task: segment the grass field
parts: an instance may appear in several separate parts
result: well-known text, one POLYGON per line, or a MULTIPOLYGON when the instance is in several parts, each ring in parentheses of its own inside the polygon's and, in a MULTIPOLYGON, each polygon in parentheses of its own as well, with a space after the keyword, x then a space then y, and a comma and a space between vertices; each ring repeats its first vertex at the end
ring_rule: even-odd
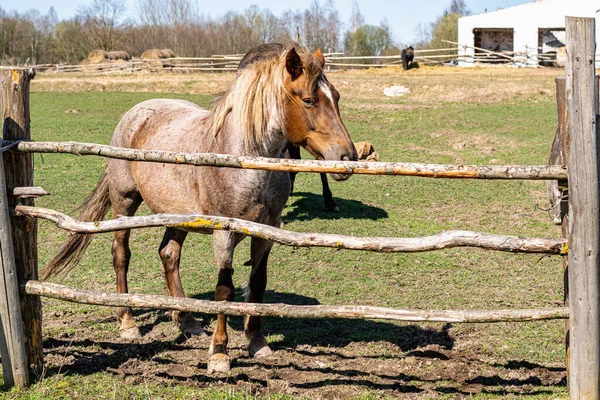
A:
MULTIPOLYGON (((266 360, 254 360, 247 357, 240 318, 230 319, 232 374, 227 377, 205 375, 208 339, 181 338, 163 311, 140 310, 135 313, 145 338, 131 345, 119 340, 113 310, 44 300, 44 343, 47 371, 30 390, 3 393, 9 398, 255 398, 350 398, 371 399, 393 397, 428 398, 470 395, 480 398, 533 396, 541 398, 566 398, 562 321, 466 325, 454 324, 408 324, 371 321, 266 319, 265 328, 275 355, 266 360)), ((557 122, 553 79, 561 70, 423 68, 406 72, 399 70, 330 73, 328 77, 341 93, 341 113, 354 141, 371 141, 383 161, 465 164, 545 164, 557 122), (383 96, 384 86, 406 85, 412 93, 398 99, 383 96)), ((377 254, 327 249, 297 249, 276 245, 270 257, 268 288, 265 301, 298 304, 354 304, 423 309, 487 309, 548 307, 562 305, 561 258, 459 249, 417 254, 377 254)), ((415 237, 450 229, 462 229, 523 236, 560 237, 560 230, 543 209, 548 207, 544 182, 440 180, 381 176, 355 176, 346 182, 330 184, 342 212, 333 215, 323 211, 319 177, 313 174, 301 174, 283 214, 286 230, 335 233, 360 236, 415 237)), ((225 89, 233 74, 177 75, 153 74, 111 77, 39 75, 32 84, 32 137, 39 141, 81 141, 107 144, 121 115, 138 102, 155 97, 176 97, 209 107, 213 94, 225 89)), ((36 204, 76 215, 74 211, 95 185, 105 161, 99 158, 58 155, 35 155, 36 183, 53 193, 36 204)), ((163 233, 160 228, 133 232, 130 292, 166 294, 157 248, 163 233)), ((212 299, 216 278, 210 236, 189 235, 184 248, 181 274, 187 295, 195 298, 212 299)), ((78 268, 62 282, 75 287, 115 291, 110 252, 111 234, 98 235, 78 268)), ((66 236, 49 222, 40 221, 40 266, 49 260, 66 236)), ((241 287, 248 275, 249 240, 239 245, 234 262, 236 287, 241 287)), ((205 315, 204 322, 211 325, 215 316, 205 315)))

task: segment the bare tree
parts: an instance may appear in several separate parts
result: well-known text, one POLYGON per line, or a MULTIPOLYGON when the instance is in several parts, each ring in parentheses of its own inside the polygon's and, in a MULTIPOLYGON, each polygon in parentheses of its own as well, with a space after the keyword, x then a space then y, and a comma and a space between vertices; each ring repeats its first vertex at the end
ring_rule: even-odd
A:
POLYGON ((89 52, 93 49, 93 45, 89 41, 84 29, 81 17, 76 17, 70 20, 60 22, 56 25, 55 32, 54 46, 55 56, 58 62, 76 63, 86 58, 89 52))
POLYGON ((361 13, 358 5, 356 1, 357 0, 354 0, 352 6, 352 12, 350 20, 351 31, 354 32, 360 27, 365 24, 364 16, 361 13))
POLYGON ((470 10, 467 7, 464 1, 465 0, 451 0, 450 7, 449 5, 448 12, 450 14, 457 14, 461 16, 465 16, 470 14, 470 10))
POLYGON ((126 10, 126 5, 125 0, 93 0, 89 6, 80 6, 77 14, 83 17, 85 29, 89 35, 94 47, 104 50, 109 51, 114 49, 118 43, 123 33, 123 28, 128 24, 122 17, 126 10))
POLYGON ((339 11, 335 8, 333 0, 327 0, 326 5, 326 21, 327 39, 326 48, 322 49, 330 53, 339 50, 341 41, 340 36, 341 29, 342 25, 339 11))
POLYGON ((289 40, 297 40, 296 35, 300 33, 299 44, 303 44, 302 34, 299 32, 303 24, 303 13, 298 10, 294 11, 288 10, 281 15, 280 20, 280 24, 285 32, 286 33, 285 37, 289 40))
MULTIPOLYGON (((7 12, 0 7, 0 59, 1 63, 22 64, 29 58, 32 63, 68 62, 73 63, 82 61, 92 49, 112 50, 118 48, 135 56, 150 48, 171 48, 179 55, 192 57, 222 54, 244 53, 252 47, 262 43, 295 39, 297 30, 300 31, 301 44, 313 49, 321 48, 325 51, 335 51, 341 48, 341 30, 340 13, 335 9, 334 0, 314 0, 306 10, 288 10, 278 17, 268 9, 251 6, 241 12, 230 11, 221 17, 214 19, 198 14, 196 0, 136 0, 136 25, 124 18, 127 0, 90 0, 89 4, 79 8, 76 17, 60 21, 52 7, 45 16, 36 11, 20 14, 16 12, 7 12)), ((355 2, 353 16, 354 26, 359 27, 363 25, 364 20, 355 2)))
POLYGON ((339 30, 341 25, 339 12, 334 8, 332 0, 327 0, 325 4, 321 4, 319 0, 313 0, 309 8, 302 14, 301 34, 305 46, 312 50, 320 48, 326 51, 333 51, 338 48, 340 39, 339 30))

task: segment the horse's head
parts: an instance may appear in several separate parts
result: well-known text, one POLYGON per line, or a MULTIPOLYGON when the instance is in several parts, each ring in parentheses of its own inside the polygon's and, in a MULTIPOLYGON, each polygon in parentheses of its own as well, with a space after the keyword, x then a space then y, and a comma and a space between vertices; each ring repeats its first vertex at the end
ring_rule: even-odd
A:
MULTIPOLYGON (((357 161, 357 153, 342 120, 339 110, 338 103, 340 95, 333 85, 328 81, 323 72, 325 60, 320 48, 314 55, 298 53, 293 46, 285 55, 285 70, 284 87, 287 95, 283 101, 283 132, 287 140, 295 145, 302 146, 315 157, 320 160, 334 160, 357 161)), ((345 174, 330 174, 334 180, 346 180, 350 175, 345 174)))

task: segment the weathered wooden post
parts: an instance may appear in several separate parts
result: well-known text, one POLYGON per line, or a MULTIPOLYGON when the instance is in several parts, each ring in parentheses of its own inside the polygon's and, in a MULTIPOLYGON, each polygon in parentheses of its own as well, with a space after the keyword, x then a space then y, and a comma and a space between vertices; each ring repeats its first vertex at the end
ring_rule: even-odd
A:
MULTIPOLYGON (((36 72, 32 69, 19 68, 0 69, 0 78, 2 94, 2 107, 1 111, 2 125, 3 140, 30 140, 30 119, 29 92, 30 82, 36 72)), ((38 278, 37 252, 37 220, 12 214, 10 220, 12 227, 12 238, 17 269, 16 273, 19 285, 25 281, 38 278)), ((25 343, 28 359, 27 364, 33 373, 41 374, 43 366, 43 353, 41 329, 42 319, 40 297, 24 295, 21 299, 21 308, 25 343)), ((6 152, 3 158, 7 189, 33 186, 33 155, 14 152, 6 152)), ((16 206, 18 199, 14 196, 9 196, 8 203, 12 209, 16 206)), ((28 204, 33 205, 33 199, 21 199, 22 204, 28 204)))
MULTIPOLYGON (((2 346, 1 351, 4 382, 7 387, 17 386, 22 388, 29 386, 28 364, 19 293, 19 285, 17 281, 17 266, 16 266, 8 200, 4 168, 0 168, 0 248, 1 254, 0 293, 0 315, 2 335, 2 346)), ((3 154, 0 152, 0 167, 3 162, 3 154)))
MULTIPOLYGON (((570 139, 568 130, 567 111, 566 84, 566 76, 556 78, 557 118, 557 128, 549 159, 549 165, 559 165, 568 166, 568 158, 570 139)), ((563 238, 569 239, 568 198, 568 180, 562 180, 560 181, 547 181, 547 188, 553 217, 556 224, 561 224, 563 238)), ((564 304, 568 307, 569 286, 568 285, 568 257, 563 257, 564 304)), ((565 342, 567 375, 569 372, 570 357, 569 334, 569 320, 565 320, 565 342)))
POLYGON ((600 294, 600 214, 598 160, 599 151, 597 137, 595 78, 595 18, 566 17, 567 46, 567 77, 566 82, 567 104, 567 118, 571 140, 568 159, 569 165, 569 231, 568 278, 570 317, 570 361, 569 378, 570 398, 575 399, 600 399, 600 314, 599 310, 600 294))

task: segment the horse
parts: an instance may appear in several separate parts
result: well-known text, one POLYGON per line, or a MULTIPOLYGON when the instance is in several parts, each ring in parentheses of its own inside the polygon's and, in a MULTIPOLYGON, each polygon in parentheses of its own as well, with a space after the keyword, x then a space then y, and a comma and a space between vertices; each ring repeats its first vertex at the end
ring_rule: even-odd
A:
MULTIPOLYGON (((238 71, 242 70, 252 63, 279 56, 286 45, 279 43, 267 43, 256 46, 245 54, 238 65, 238 71)), ((326 173, 320 173, 322 188, 322 192, 324 203, 324 210, 328 212, 339 212, 339 208, 337 204, 334 200, 328 182, 326 173)), ((285 158, 296 159, 301 159, 300 147, 287 141, 283 153, 285 158)), ((290 172, 291 187, 289 196, 293 195, 295 179, 298 172, 290 172)))
POLYGON ((409 46, 401 51, 401 55, 403 70, 407 70, 413 67, 414 51, 413 47, 409 46))
MULTIPOLYGON (((227 91, 217 98, 209 111, 184 100, 162 99, 147 100, 135 106, 125 114, 115 129, 111 142, 112 146, 140 149, 153 149, 188 153, 211 152, 243 156, 279 157, 286 142, 301 146, 318 159, 337 160, 357 160, 357 153, 342 120, 338 106, 339 94, 323 73, 325 59, 320 49, 313 54, 302 48, 292 46, 281 49, 278 56, 256 62, 238 73, 227 91)), ((111 206, 113 215, 132 216, 144 201, 153 213, 206 214, 239 218, 278 227, 281 223, 281 213, 290 193, 289 173, 264 171, 137 162, 109 159, 96 187, 82 205, 80 220, 93 221, 103 220, 111 206)), ((212 233, 214 254, 218 270, 218 279, 214 295, 215 301, 234 301, 233 267, 232 262, 234 250, 245 235, 229 232, 167 227, 158 250, 170 296, 185 297, 179 274, 181 249, 188 232, 212 233)), ((247 286, 246 302, 262 303, 267 281, 267 262, 273 243, 263 239, 252 237, 250 255, 252 266, 247 286)), ((78 262, 91 240, 91 235, 79 234, 70 237, 55 257, 42 270, 41 279, 47 279, 61 273, 68 273, 78 262)), ((208 373, 229 371, 227 316, 219 314, 208 352, 208 373)), ((128 293, 127 276, 131 254, 129 247, 130 230, 115 231, 112 246, 113 263, 118 293, 128 293)), ((262 332, 261 317, 247 316, 244 325, 250 357, 263 357, 273 354, 262 332)), ((120 335, 126 339, 135 339, 141 336, 130 308, 121 307, 117 311, 120 335)), ((172 318, 184 334, 205 334, 200 323, 189 313, 172 312, 172 318)), ((348 179, 349 174, 330 174, 337 181, 348 179)))

